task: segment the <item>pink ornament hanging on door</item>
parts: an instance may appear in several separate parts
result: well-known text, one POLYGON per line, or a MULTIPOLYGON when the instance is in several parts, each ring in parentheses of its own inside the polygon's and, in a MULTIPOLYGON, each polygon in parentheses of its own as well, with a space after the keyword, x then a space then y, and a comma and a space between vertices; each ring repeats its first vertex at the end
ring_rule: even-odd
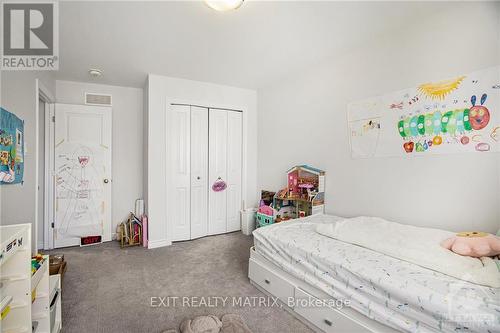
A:
POLYGON ((212 190, 215 192, 219 192, 224 191, 227 187, 227 185, 225 181, 224 181, 219 177, 214 183, 212 186, 212 190))

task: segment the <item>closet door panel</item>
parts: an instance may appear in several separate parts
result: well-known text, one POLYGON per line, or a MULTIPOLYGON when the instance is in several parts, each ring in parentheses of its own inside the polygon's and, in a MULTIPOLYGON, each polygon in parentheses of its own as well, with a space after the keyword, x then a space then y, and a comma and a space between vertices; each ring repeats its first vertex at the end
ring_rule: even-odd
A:
POLYGON ((217 234, 226 232, 227 204, 227 190, 216 192, 212 190, 212 185, 219 179, 227 182, 227 127, 228 119, 226 110, 210 109, 209 112, 209 180, 208 184, 209 188, 209 234, 217 234))
POLYGON ((208 136, 208 109, 199 107, 192 106, 191 109, 191 206, 190 210, 191 214, 191 239, 202 237, 208 235, 208 136))
POLYGON ((168 222, 171 226, 172 234, 171 240, 174 241, 186 240, 190 239, 190 189, 191 185, 190 168, 190 107, 173 105, 168 113, 169 131, 167 147, 169 152, 170 176, 167 185, 167 201, 168 212, 167 216, 168 222))
POLYGON ((227 225, 226 230, 229 232, 240 230, 240 213, 242 202, 242 127, 242 113, 240 112, 228 111, 227 162, 227 181, 228 185, 227 190, 227 225))

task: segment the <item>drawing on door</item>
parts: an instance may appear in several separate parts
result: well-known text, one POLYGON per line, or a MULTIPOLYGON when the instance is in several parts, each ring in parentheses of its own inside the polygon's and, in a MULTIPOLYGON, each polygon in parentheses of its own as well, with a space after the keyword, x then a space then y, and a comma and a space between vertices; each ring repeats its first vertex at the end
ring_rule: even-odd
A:
POLYGON ((79 144, 66 144, 66 146, 59 148, 58 160, 62 163, 57 168, 56 189, 58 206, 62 208, 59 218, 57 233, 61 236, 72 237, 80 237, 94 235, 101 235, 103 231, 103 223, 102 214, 104 209, 103 192, 103 183, 99 180, 104 178, 105 168, 102 160, 102 156, 91 147, 79 144))
POLYGON ((81 237, 90 236, 102 236, 103 241, 111 241, 111 112, 111 108, 107 107, 57 104, 55 111, 55 148, 54 152, 55 198, 54 247, 61 247, 79 245, 81 237))

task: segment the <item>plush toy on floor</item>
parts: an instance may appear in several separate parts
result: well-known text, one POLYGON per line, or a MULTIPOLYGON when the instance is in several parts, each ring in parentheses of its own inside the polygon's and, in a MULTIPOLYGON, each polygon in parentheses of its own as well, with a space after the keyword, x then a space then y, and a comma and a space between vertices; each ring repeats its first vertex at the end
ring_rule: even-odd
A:
POLYGON ((222 327, 222 323, 217 316, 210 315, 208 316, 200 316, 193 319, 192 320, 188 319, 183 322, 180 326, 181 333, 219 333, 222 327))
MULTIPOLYGON (((221 320, 216 316, 212 315, 204 316, 200 316, 193 319, 187 319, 182 322, 179 328, 181 333, 252 333, 251 331, 240 316, 236 314, 226 314, 222 316, 221 320)), ((178 333, 175 329, 162 332, 163 333, 178 333)))
POLYGON ((491 234, 482 232, 472 231, 470 232, 461 232, 450 238, 445 240, 441 244, 441 246, 456 253, 464 256, 477 257, 488 257, 500 255, 500 238, 491 234))
POLYGON ((242 317, 236 314, 226 314, 221 317, 222 325, 221 333, 252 333, 251 331, 245 323, 242 318, 242 317))

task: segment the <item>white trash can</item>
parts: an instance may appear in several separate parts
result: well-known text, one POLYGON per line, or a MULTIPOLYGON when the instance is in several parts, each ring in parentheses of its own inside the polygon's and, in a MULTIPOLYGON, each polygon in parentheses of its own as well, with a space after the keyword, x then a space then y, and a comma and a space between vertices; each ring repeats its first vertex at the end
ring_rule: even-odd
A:
POLYGON ((255 214, 258 210, 255 208, 248 208, 240 211, 241 217, 241 229, 243 234, 247 235, 251 235, 253 231, 255 228, 255 214))

